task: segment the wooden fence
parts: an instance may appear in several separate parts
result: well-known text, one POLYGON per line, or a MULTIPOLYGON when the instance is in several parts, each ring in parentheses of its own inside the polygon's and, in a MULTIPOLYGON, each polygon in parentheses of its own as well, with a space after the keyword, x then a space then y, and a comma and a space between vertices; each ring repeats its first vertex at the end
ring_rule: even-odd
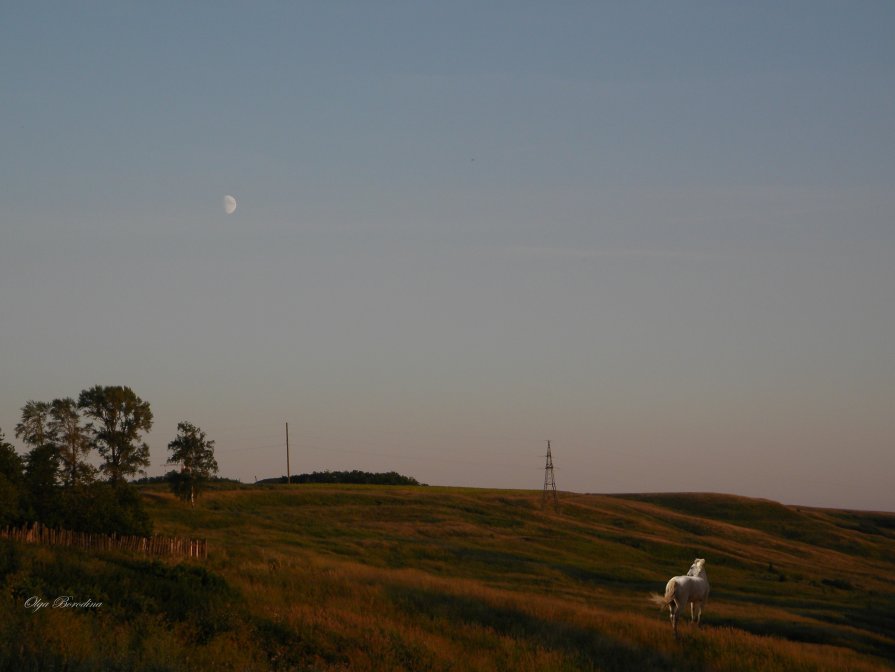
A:
POLYGON ((8 527, 0 529, 0 537, 30 543, 70 546, 91 550, 128 550, 156 556, 186 557, 201 559, 207 559, 207 540, 176 537, 154 536, 150 538, 135 536, 125 536, 78 532, 48 528, 38 523, 18 528, 8 527))

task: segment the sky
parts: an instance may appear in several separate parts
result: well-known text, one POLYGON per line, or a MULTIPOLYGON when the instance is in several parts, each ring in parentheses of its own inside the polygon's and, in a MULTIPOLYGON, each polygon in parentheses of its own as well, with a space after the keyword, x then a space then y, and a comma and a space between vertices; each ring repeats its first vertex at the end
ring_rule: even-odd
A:
POLYGON ((25 401, 73 396, 94 385, 129 385, 154 410, 149 475, 162 475, 178 421, 189 420, 214 440, 221 475, 246 481, 285 474, 285 425, 288 421, 292 472, 352 469, 401 472, 433 485, 541 489, 547 440, 551 441, 557 488, 577 492, 721 491, 803 505, 895 511, 895 61, 895 3, 880 2, 339 2, 326 2, 0 2, 0 429, 24 453, 13 432, 25 401), (225 214, 224 195, 238 198, 237 211, 225 214))

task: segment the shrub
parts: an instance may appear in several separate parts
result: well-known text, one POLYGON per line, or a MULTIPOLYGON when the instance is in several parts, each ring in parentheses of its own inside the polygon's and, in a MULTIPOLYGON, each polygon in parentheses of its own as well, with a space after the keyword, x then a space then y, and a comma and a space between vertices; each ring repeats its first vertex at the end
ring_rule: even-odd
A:
POLYGON ((139 494, 134 487, 126 484, 94 483, 88 486, 73 488, 64 492, 62 496, 64 504, 61 522, 61 526, 76 531, 125 535, 149 536, 152 532, 152 523, 144 508, 139 494))

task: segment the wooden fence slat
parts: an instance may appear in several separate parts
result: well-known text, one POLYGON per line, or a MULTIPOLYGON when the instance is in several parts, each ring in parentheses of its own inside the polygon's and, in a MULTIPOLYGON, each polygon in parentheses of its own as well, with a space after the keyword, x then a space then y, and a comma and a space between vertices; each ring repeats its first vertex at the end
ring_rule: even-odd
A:
POLYGON ((126 550, 151 555, 207 559, 207 540, 156 535, 148 538, 129 535, 124 536, 79 532, 61 529, 49 528, 38 522, 30 526, 26 525, 16 528, 9 526, 0 529, 0 537, 21 542, 75 547, 91 550, 126 550))

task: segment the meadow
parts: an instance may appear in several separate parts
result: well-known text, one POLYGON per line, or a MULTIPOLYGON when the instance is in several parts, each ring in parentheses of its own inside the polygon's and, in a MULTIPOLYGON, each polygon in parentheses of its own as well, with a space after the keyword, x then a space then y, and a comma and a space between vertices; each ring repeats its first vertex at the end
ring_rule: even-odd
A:
POLYGON ((659 670, 895 670, 895 515, 792 507, 768 501, 713 494, 621 495, 609 496, 561 493, 559 509, 541 507, 541 492, 450 488, 329 485, 220 486, 206 493, 192 510, 159 486, 142 486, 141 492, 158 533, 208 538, 209 556, 205 562, 156 561, 124 552, 91 553, 69 548, 0 543, 0 581, 4 586, 0 616, 0 669, 9 670, 659 670), (649 600, 672 575, 684 573, 695 556, 706 558, 712 593, 699 629, 682 622, 680 640, 673 637, 669 621, 649 600), (102 602, 99 608, 27 609, 24 602, 33 594, 51 599, 62 594, 102 602))

